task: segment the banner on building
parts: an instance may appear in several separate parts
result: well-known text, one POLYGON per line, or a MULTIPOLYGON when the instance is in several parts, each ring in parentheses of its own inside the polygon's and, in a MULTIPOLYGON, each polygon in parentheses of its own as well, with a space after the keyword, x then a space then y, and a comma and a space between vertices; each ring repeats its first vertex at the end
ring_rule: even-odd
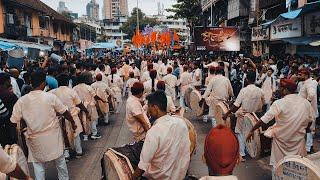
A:
POLYGON ((320 33, 320 12, 317 12, 313 13, 305 15, 305 31, 307 35, 319 35, 320 33))
POLYGON ((259 27, 253 27, 252 30, 252 35, 251 39, 252 41, 256 41, 269 40, 269 28, 262 28, 261 26, 259 27))
POLYGON ((195 27, 194 32, 194 40, 196 48, 196 50, 201 51, 207 50, 210 51, 240 51, 240 41, 238 28, 230 27, 195 27))
POLYGON ((282 39, 287 38, 298 37, 302 36, 301 19, 302 18, 296 18, 298 19, 289 20, 285 20, 277 22, 271 25, 270 34, 270 39, 273 40, 282 39))

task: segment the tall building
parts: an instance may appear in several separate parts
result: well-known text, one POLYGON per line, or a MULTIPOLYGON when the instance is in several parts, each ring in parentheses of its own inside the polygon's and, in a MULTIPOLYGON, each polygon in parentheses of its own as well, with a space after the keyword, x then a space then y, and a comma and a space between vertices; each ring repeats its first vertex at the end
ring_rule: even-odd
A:
POLYGON ((95 1, 97 0, 92 0, 87 4, 86 9, 86 10, 88 18, 93 20, 98 21, 99 19, 99 4, 95 1))
POLYGON ((128 4, 127 0, 104 0, 103 7, 103 19, 113 19, 118 16, 128 16, 128 4))
POLYGON ((68 8, 66 6, 64 1, 59 1, 59 5, 57 9, 58 12, 60 13, 65 12, 69 12, 68 8))

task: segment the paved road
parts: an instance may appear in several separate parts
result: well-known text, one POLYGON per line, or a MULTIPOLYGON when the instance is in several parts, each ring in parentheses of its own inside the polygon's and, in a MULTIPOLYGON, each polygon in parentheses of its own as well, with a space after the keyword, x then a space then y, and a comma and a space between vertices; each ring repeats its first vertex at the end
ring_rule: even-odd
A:
MULTIPOLYGON (((85 155, 80 159, 71 160, 68 164, 70 178, 76 180, 96 180, 100 179, 101 170, 100 163, 100 159, 107 148, 112 147, 116 147, 132 142, 131 135, 125 122, 125 107, 123 104, 120 114, 111 115, 110 124, 106 127, 98 127, 102 135, 102 138, 98 140, 84 142, 83 144, 85 155)), ((198 138, 198 144, 195 155, 192 158, 189 169, 189 174, 199 177, 208 175, 208 171, 206 166, 202 160, 204 139, 207 133, 209 132, 211 123, 205 123, 197 119, 190 113, 186 113, 186 117, 191 120, 197 130, 198 138)), ((240 180, 267 180, 271 179, 271 169, 268 165, 269 158, 268 157, 255 160, 249 159, 235 168, 234 173, 240 180)), ((47 175, 47 179, 51 180, 55 180, 57 176, 53 163, 50 163, 46 166, 48 171, 47 175)))

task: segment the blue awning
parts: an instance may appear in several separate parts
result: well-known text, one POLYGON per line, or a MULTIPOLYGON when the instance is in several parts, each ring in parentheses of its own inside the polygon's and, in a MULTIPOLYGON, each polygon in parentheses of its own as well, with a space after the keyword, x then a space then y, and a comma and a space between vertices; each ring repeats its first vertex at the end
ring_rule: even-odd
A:
POLYGON ((44 51, 51 51, 52 49, 52 47, 48 45, 40 44, 37 43, 24 41, 16 40, 1 38, 0 37, 0 41, 13 44, 17 46, 19 46, 25 48, 29 48, 38 49, 44 51))
POLYGON ((298 17, 302 11, 302 9, 299 9, 295 10, 288 12, 280 14, 280 16, 286 19, 294 19, 298 17))
POLYGON ((308 37, 305 36, 301 37, 290 38, 280 39, 285 42, 287 42, 294 45, 309 45, 311 43, 318 41, 320 41, 320 36, 316 36, 308 37))
POLYGON ((87 49, 112 49, 116 48, 116 44, 114 43, 109 42, 105 42, 103 43, 95 43, 89 48, 87 49))
POLYGON ((7 51, 16 47, 18 46, 15 44, 3 41, 0 41, 0 49, 3 51, 7 51))
POLYGON ((282 20, 290 19, 294 19, 302 15, 311 11, 317 10, 320 9, 320 1, 316 1, 318 2, 307 3, 302 7, 298 9, 290 11, 290 12, 283 13, 281 14, 276 18, 275 19, 262 24, 261 24, 264 28, 268 27, 273 23, 278 22, 282 20))

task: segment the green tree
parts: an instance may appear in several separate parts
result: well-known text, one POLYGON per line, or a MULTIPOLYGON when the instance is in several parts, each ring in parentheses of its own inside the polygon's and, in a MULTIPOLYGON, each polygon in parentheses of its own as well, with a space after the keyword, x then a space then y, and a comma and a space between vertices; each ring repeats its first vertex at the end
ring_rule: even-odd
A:
POLYGON ((177 3, 171 6, 173 7, 165 10, 174 14, 168 17, 170 18, 177 19, 182 18, 187 20, 187 25, 190 29, 192 32, 194 26, 202 24, 201 23, 202 13, 201 0, 177 0, 177 3))
POLYGON ((146 17, 146 15, 140 9, 134 8, 132 12, 130 17, 129 17, 127 22, 123 24, 121 28, 119 29, 121 30, 125 33, 129 35, 127 36, 131 39, 134 34, 137 27, 137 13, 139 17, 139 29, 141 30, 146 26, 148 25, 152 27, 153 26, 158 25, 159 23, 156 18, 152 18, 146 17))

